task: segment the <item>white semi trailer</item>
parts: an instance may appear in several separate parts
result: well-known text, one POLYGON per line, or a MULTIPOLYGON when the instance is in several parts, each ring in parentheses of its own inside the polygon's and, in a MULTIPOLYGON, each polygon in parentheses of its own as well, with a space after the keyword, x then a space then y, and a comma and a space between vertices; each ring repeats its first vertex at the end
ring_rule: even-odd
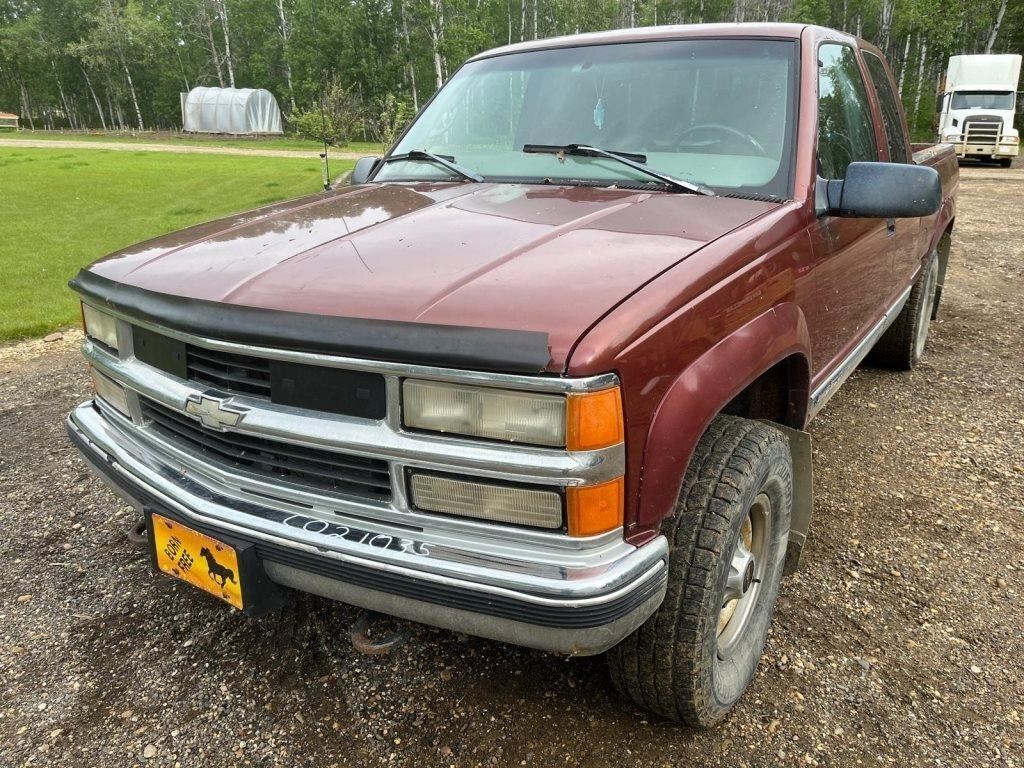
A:
POLYGON ((1014 124, 1017 90, 1021 67, 1022 56, 1015 54, 994 55, 958 55, 950 57, 944 86, 937 105, 939 114, 939 134, 941 141, 955 144, 957 156, 996 160, 1006 168, 1019 151, 1019 136, 1014 124))

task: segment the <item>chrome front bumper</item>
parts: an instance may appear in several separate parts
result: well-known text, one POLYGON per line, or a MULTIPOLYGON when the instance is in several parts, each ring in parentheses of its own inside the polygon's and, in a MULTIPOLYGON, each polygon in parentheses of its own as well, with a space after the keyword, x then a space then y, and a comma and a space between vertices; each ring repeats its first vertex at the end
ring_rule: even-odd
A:
POLYGON ((1017 157, 1019 153, 1019 145, 1015 143, 1007 143, 1000 141, 984 141, 966 140, 962 138, 953 140, 957 156, 962 158, 979 157, 987 157, 992 159, 1017 157))
POLYGON ((510 542, 506 530, 502 536, 488 535, 486 525, 458 528, 424 525, 421 515, 410 515, 408 523, 336 510, 330 512, 262 498, 199 472, 181 457, 160 451, 138 426, 104 406, 89 401, 76 408, 67 420, 69 436, 88 462, 113 489, 137 507, 166 512, 203 531, 253 543, 269 577, 279 584, 415 621, 552 652, 579 655, 598 654, 619 642, 654 612, 665 596, 667 572, 667 541, 660 536, 638 548, 623 542, 621 530, 582 542, 524 534, 521 542, 510 542))

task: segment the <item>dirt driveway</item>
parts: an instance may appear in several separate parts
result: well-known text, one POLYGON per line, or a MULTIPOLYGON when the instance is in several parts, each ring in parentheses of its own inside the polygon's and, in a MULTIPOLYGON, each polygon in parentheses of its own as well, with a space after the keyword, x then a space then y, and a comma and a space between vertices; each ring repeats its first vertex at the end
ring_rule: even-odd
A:
POLYGON ((249 621, 187 587, 151 575, 144 555, 124 540, 132 517, 74 456, 64 436, 63 415, 88 393, 75 333, 56 343, 28 342, 0 350, 0 766, 82 766, 506 766, 956 766, 1024 766, 1024 247, 1021 173, 967 169, 945 303, 924 363, 909 375, 870 370, 859 371, 814 425, 817 510, 804 571, 787 580, 757 681, 729 720, 717 731, 699 732, 649 718, 617 697, 607 680, 602 658, 567 660, 413 625, 411 641, 386 660, 357 655, 346 638, 356 609, 305 597, 281 614, 249 621))

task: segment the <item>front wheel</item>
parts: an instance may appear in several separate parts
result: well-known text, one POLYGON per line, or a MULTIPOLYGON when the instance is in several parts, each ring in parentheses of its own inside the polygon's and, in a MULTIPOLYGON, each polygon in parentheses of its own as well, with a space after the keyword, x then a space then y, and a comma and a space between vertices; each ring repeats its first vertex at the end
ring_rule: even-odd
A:
POLYGON ((712 725, 724 717, 746 689, 756 671, 779 590, 789 532, 792 500, 792 464, 787 437, 767 424, 731 416, 718 416, 699 442, 685 476, 675 513, 662 528, 670 543, 668 589, 661 607, 636 631, 608 653, 609 668, 615 687, 639 706, 671 719, 702 726, 712 725))
POLYGON ((1012 158, 1000 158, 998 161, 1000 166, 1003 168, 1010 168, 1012 164, 1012 158))

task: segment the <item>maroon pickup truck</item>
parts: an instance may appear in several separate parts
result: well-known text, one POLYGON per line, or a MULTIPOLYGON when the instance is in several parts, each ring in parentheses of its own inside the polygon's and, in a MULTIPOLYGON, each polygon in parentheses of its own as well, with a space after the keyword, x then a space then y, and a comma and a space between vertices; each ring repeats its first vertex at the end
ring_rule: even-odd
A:
POLYGON ((863 359, 906 370, 920 360, 941 293, 959 177, 951 146, 911 147, 892 77, 878 49, 846 34, 807 25, 740 25, 636 29, 531 42, 481 53, 458 70, 384 157, 359 160, 348 186, 185 230, 120 251, 82 271, 71 284, 81 297, 94 396, 67 419, 70 437, 93 467, 140 511, 155 568, 206 590, 251 615, 275 608, 297 589, 410 620, 563 654, 607 654, 613 682, 634 702, 672 719, 713 724, 736 702, 755 672, 783 575, 797 566, 812 516, 811 447, 804 428, 863 359))

